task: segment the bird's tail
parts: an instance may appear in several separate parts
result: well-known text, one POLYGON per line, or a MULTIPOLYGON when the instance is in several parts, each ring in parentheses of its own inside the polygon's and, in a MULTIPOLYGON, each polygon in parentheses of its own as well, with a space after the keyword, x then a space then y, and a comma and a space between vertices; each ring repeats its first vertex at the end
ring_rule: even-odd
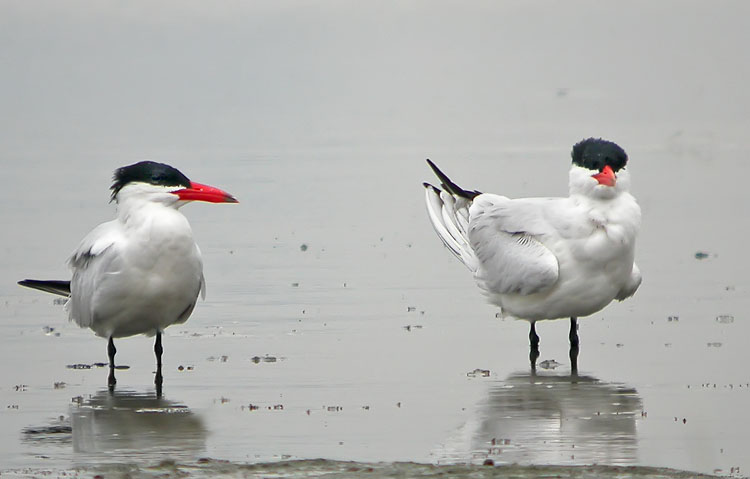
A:
POLYGON ((470 244, 467 233, 469 218, 469 209, 475 197, 482 193, 478 191, 468 191, 464 190, 450 180, 429 158, 427 162, 441 182, 442 190, 428 183, 423 183, 425 190, 425 198, 430 220, 439 237, 455 256, 460 260, 474 273, 478 267, 478 260, 470 244))
POLYGON ((62 296, 69 297, 71 292, 70 285, 70 281, 54 280, 39 280, 27 279, 18 282, 19 285, 62 296))

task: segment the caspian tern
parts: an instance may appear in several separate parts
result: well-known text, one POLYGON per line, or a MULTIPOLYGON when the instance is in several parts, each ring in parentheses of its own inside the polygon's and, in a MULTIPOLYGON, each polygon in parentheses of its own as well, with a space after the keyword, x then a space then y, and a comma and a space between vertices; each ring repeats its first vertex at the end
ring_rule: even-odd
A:
POLYGON ((641 272, 634 262, 635 243, 641 221, 641 211, 634 197, 629 193, 630 181, 625 150, 613 142, 590 138, 573 145, 572 164, 569 174, 569 196, 564 198, 531 198, 511 199, 498 195, 464 190, 454 183, 429 160, 427 161, 441 182, 441 189, 424 182, 427 208, 432 225, 443 242, 473 273, 477 284, 491 303, 501 308, 501 315, 530 321, 530 366, 535 370, 539 340, 535 327, 535 321, 570 318, 570 354, 572 373, 577 373, 578 344, 577 318, 595 313, 614 300, 621 301, 633 295, 641 283, 641 272))
POLYGON ((165 164, 144 161, 115 170, 110 198, 117 203, 117 218, 98 226, 85 236, 67 262, 73 271, 72 281, 22 280, 20 285, 69 297, 66 307, 70 320, 93 330, 97 335, 108 339, 109 374, 108 383, 112 389, 116 382, 114 373, 116 348, 112 339, 142 334, 155 335, 155 350, 157 365, 155 383, 160 391, 162 382, 162 349, 161 333, 167 326, 185 322, 193 311, 199 294, 205 298, 205 283, 200 250, 194 240, 191 227, 179 208, 192 201, 203 201, 215 203, 238 203, 233 196, 217 188, 193 182, 177 169, 165 164))

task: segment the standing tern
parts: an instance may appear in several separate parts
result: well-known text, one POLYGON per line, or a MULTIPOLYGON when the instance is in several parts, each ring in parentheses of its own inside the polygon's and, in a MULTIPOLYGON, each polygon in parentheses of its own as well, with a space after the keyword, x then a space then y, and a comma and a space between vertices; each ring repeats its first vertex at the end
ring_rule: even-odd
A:
POLYGON ((200 250, 194 240, 191 227, 179 208, 192 201, 203 201, 215 203, 238 203, 233 196, 217 188, 193 182, 177 169, 165 164, 143 161, 115 170, 110 198, 117 203, 117 218, 96 227, 83 239, 67 261, 73 272, 71 281, 23 280, 20 285, 69 297, 66 307, 70 319, 80 326, 92 329, 97 335, 108 339, 109 374, 108 383, 111 389, 116 384, 114 359, 116 352, 113 339, 141 334, 156 335, 154 348, 157 364, 155 383, 159 392, 162 384, 162 349, 161 333, 167 326, 185 322, 193 311, 199 294, 205 298, 205 283, 200 250))
POLYGON ((564 198, 531 198, 511 199, 498 195, 464 190, 454 183, 431 161, 427 161, 441 183, 441 189, 424 182, 427 208, 432 225, 443 242, 472 272, 479 287, 491 303, 500 307, 502 315, 530 321, 530 359, 533 372, 539 355, 539 338, 535 329, 535 321, 570 318, 570 355, 572 372, 576 375, 579 345, 577 318, 595 313, 614 300, 621 301, 633 295, 643 279, 634 259, 635 240, 641 224, 641 211, 634 197, 629 193, 630 181, 625 151, 615 143, 590 137, 574 145, 572 151, 572 164, 569 174, 569 196, 564 198))

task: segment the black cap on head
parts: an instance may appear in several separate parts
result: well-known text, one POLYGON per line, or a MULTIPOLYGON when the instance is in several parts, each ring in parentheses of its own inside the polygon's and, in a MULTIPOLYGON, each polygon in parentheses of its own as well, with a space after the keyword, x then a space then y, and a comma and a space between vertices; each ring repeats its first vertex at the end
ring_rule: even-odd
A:
POLYGON ((601 139, 590 138, 581 141, 573 146, 572 153, 572 162, 581 167, 596 171, 601 171, 605 165, 608 165, 616 172, 625 166, 628 160, 627 155, 623 149, 614 142, 601 139))
POLYGON ((185 175, 175 168, 168 165, 151 161, 142 161, 131 165, 122 167, 116 170, 113 177, 113 183, 111 187, 112 193, 111 199, 114 200, 119 191, 126 185, 133 182, 139 182, 165 186, 181 186, 187 188, 191 187, 191 182, 185 175))

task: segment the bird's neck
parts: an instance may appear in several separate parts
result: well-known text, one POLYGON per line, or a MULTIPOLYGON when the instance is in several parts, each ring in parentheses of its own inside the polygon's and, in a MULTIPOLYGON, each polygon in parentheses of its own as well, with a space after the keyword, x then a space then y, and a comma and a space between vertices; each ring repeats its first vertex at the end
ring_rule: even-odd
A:
POLYGON ((172 218, 178 217, 184 219, 184 216, 178 211, 176 202, 169 204, 159 201, 153 201, 148 198, 134 197, 130 197, 117 203, 117 215, 120 222, 127 227, 132 228, 139 228, 146 224, 152 224, 155 220, 160 222, 172 218))

